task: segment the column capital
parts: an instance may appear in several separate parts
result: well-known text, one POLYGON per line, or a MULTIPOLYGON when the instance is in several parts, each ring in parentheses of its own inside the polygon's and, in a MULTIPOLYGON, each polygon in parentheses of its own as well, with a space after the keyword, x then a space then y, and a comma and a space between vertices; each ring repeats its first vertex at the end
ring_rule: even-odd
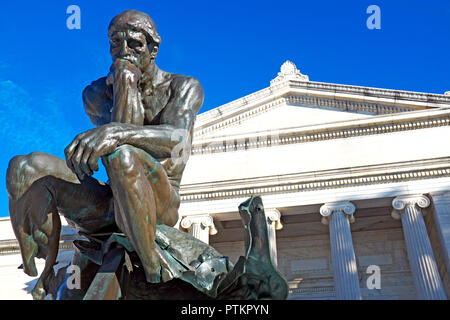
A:
POLYGON ((273 223, 275 223, 275 230, 280 230, 284 227, 283 226, 281 223, 281 214, 278 209, 274 208, 265 208, 264 211, 266 216, 268 220, 267 222, 270 224, 273 223))
POLYGON ((209 228, 209 235, 213 235, 217 234, 217 230, 214 225, 213 218, 208 214, 206 215, 200 215, 184 216, 181 221, 180 225, 184 228, 186 229, 190 229, 194 223, 202 226, 205 228, 209 228))
POLYGON ((409 206, 414 206, 416 205, 422 208, 426 208, 430 205, 430 201, 429 198, 424 195, 420 194, 416 194, 412 195, 404 195, 395 197, 392 202, 392 206, 394 210, 392 211, 391 216, 395 219, 400 219, 401 217, 402 212, 403 214, 405 208, 409 206))
POLYGON ((328 225, 329 219, 331 218, 332 214, 339 211, 349 216, 349 222, 354 222, 354 213, 356 208, 354 204, 349 201, 342 201, 338 202, 334 202, 326 203, 320 207, 320 213, 322 216, 322 223, 326 225, 328 225))

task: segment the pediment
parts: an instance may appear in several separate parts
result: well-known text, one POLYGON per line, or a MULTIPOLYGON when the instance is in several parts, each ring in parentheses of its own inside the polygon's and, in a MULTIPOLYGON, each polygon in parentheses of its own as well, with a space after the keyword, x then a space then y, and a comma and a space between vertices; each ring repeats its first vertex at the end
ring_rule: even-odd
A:
POLYGON ((329 109, 317 106, 303 105, 295 105, 283 104, 264 112, 262 112, 252 117, 243 117, 239 120, 225 127, 212 131, 202 136, 205 138, 210 138, 218 136, 238 135, 242 134, 298 127, 304 127, 321 124, 365 118, 372 116, 369 114, 364 114, 360 113, 329 109))
POLYGON ((202 127, 198 126, 196 131, 196 137, 202 139, 207 139, 217 137, 247 134, 265 131, 270 131, 284 129, 301 128, 323 124, 327 124, 353 120, 363 119, 389 113, 411 111, 407 109, 402 109, 394 110, 380 106, 361 103, 354 103, 329 99, 313 99, 317 104, 311 103, 309 97, 291 95, 247 110, 244 109, 240 112, 228 117, 218 116, 216 120, 210 119, 211 124, 202 127))
POLYGON ((354 86, 310 81, 308 76, 301 73, 292 62, 288 61, 283 64, 279 73, 270 83, 269 87, 198 115, 195 125, 194 134, 194 139, 200 140, 218 137, 247 134, 264 131, 297 128, 349 121, 392 114, 445 107, 450 107, 450 96, 443 95, 354 86))

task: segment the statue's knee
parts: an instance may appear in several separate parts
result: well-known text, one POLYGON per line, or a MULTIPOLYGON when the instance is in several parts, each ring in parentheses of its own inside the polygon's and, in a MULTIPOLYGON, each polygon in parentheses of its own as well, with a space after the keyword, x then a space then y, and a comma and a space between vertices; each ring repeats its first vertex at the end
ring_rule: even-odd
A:
POLYGON ((49 164, 48 158, 46 154, 41 152, 33 152, 27 155, 20 155, 12 158, 9 163, 7 171, 6 183, 8 192, 11 197, 15 199, 19 198, 31 185, 34 181, 48 174, 47 172, 47 168, 49 164))
POLYGON ((16 156, 11 159, 8 166, 7 170, 6 179, 6 185, 8 193, 11 197, 16 198, 21 181, 24 180, 23 169, 26 163, 26 156, 19 155, 21 156, 16 156))
POLYGON ((168 212, 166 219, 165 224, 171 227, 176 226, 174 225, 178 222, 179 218, 178 210, 176 210, 172 212, 168 212))
POLYGON ((11 178, 12 180, 14 177, 20 169, 23 164, 23 160, 24 156, 14 156, 9 162, 7 170, 7 179, 11 178))
POLYGON ((37 171, 42 172, 48 167, 49 163, 48 155, 44 153, 40 152, 33 152, 26 155, 19 155, 12 158, 9 163, 8 170, 8 175, 14 176, 33 173, 37 171))
POLYGON ((36 172, 43 173, 47 171, 49 166, 52 162, 51 156, 48 154, 40 152, 33 152, 25 156, 28 168, 32 169, 36 172))
POLYGON ((103 158, 103 162, 105 166, 108 170, 112 170, 116 172, 124 173, 128 173, 134 169, 136 162, 136 153, 132 147, 119 147, 112 153, 104 157, 103 158))
POLYGON ((179 215, 178 211, 180 204, 180 199, 178 193, 173 193, 173 196, 167 210, 164 214, 164 223, 169 226, 173 227, 178 221, 179 219, 179 215))

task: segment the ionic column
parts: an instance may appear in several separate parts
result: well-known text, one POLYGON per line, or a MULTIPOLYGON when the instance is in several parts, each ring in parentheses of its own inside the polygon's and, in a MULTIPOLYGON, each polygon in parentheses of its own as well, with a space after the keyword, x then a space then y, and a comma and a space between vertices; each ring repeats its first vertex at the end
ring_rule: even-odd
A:
POLYGON ((350 226, 350 222, 354 222, 354 218, 355 206, 350 202, 344 201, 342 202, 337 202, 324 204, 320 209, 320 213, 323 217, 321 222, 329 226, 331 251, 336 297, 339 300, 360 300, 361 296, 355 255, 353 246, 350 226))
POLYGON ((271 208, 273 209, 264 209, 266 217, 267 217, 267 222, 269 237, 269 243, 272 260, 272 261, 276 267, 277 265, 277 251, 276 236, 276 232, 277 230, 281 230, 283 227, 281 223, 281 213, 276 209, 271 208))
POLYGON ((445 293, 431 245, 422 213, 420 208, 425 208, 429 206, 430 201, 425 195, 410 195, 406 196, 400 196, 395 198, 392 203, 394 210, 391 215, 396 219, 401 219, 409 261, 413 277, 418 294, 419 299, 426 300, 446 299, 445 293))
POLYGON ((196 215, 194 216, 188 216, 184 217, 181 221, 181 226, 186 229, 189 230, 191 235, 196 238, 206 243, 209 243, 209 235, 213 235, 218 234, 213 222, 213 218, 209 215, 196 215))

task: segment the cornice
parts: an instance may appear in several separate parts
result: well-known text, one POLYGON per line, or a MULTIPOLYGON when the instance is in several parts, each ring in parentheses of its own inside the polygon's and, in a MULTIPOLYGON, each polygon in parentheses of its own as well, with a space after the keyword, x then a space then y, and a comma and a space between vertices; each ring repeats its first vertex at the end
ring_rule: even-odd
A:
POLYGON ((344 100, 340 100, 310 96, 300 95, 289 95, 284 97, 279 98, 267 103, 257 105, 247 111, 241 110, 241 112, 234 116, 231 116, 223 120, 208 126, 203 129, 198 128, 194 133, 194 137, 200 137, 206 135, 211 132, 216 132, 239 124, 246 120, 253 118, 264 113, 275 109, 283 104, 317 106, 342 111, 355 112, 365 114, 378 115, 395 113, 412 111, 415 109, 403 107, 397 107, 374 103, 356 102, 344 100))
POLYGON ((366 112, 367 106, 371 113, 375 109, 391 109, 391 112, 401 112, 407 109, 421 109, 441 107, 450 107, 450 96, 446 95, 376 88, 348 85, 308 81, 286 80, 221 106, 198 115, 196 122, 194 136, 200 136, 212 131, 220 129, 231 123, 235 123, 248 116, 257 114, 262 110, 253 110, 258 108, 266 111, 271 107, 274 101, 284 96, 293 96, 306 101, 309 96, 311 105, 315 105, 313 101, 333 107, 333 103, 326 100, 332 100, 336 104, 351 106, 349 110, 366 112), (263 103, 271 105, 262 107, 263 103))
POLYGON ((254 179, 248 179, 241 181, 234 181, 193 185, 182 185, 180 190, 181 200, 190 202, 229 199, 239 197, 249 197, 256 194, 283 194, 293 192, 301 192, 353 187, 380 184, 386 184, 409 181, 450 177, 450 162, 448 157, 444 159, 430 160, 421 162, 422 164, 411 162, 407 162, 400 164, 391 164, 390 170, 386 166, 369 166, 361 168, 347 168, 339 170, 331 170, 328 172, 315 172, 281 176, 265 177, 254 179))
POLYGON ((267 103, 259 104, 250 108, 242 110, 235 115, 220 119, 220 120, 213 124, 208 124, 205 128, 197 127, 194 132, 194 137, 200 137, 208 134, 208 133, 234 126, 244 121, 252 118, 274 109, 286 103, 289 100, 285 97, 281 97, 267 103))
POLYGON ((439 112, 431 113, 421 112, 420 117, 413 112, 410 117, 404 117, 403 115, 397 119, 393 117, 355 121, 351 121, 318 126, 294 128, 289 130, 285 130, 269 131, 252 134, 234 136, 226 136, 194 141, 191 150, 191 155, 238 151, 257 148, 311 142, 346 138, 369 135, 374 135, 430 128, 446 126, 450 126, 450 109, 435 109, 439 112))
POLYGON ((317 90, 324 91, 347 94, 354 94, 367 97, 373 97, 397 100, 401 100, 415 102, 435 104, 439 104, 441 103, 450 105, 450 97, 443 94, 438 94, 418 92, 399 90, 369 87, 350 85, 337 84, 311 81, 307 82, 295 80, 290 80, 295 88, 302 88, 310 90, 317 90))

